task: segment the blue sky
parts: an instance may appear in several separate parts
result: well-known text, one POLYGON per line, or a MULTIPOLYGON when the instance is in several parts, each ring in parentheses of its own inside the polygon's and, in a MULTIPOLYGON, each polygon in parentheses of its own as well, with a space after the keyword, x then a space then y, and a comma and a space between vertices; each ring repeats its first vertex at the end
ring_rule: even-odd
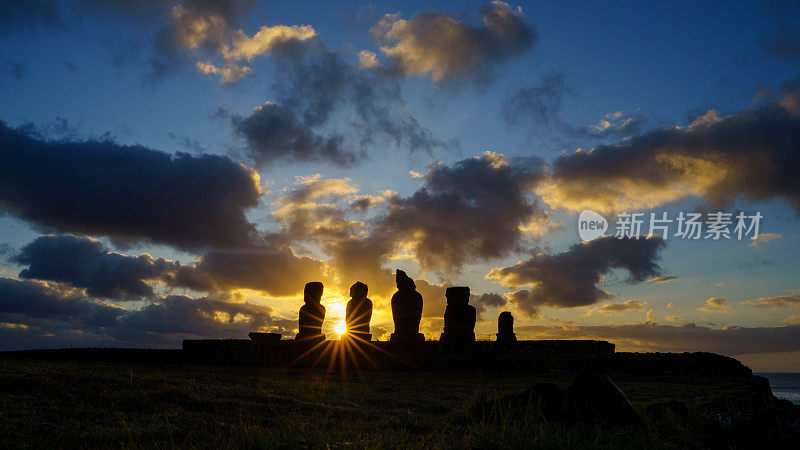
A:
MULTIPOLYGON (((797 30, 798 7, 774 2, 526 2, 519 4, 400 2, 223 2, 211 7, 200 1, 172 2, 166 6, 133 0, 108 3, 103 9, 91 1, 47 2, 60 17, 60 27, 41 22, 43 11, 22 11, 22 26, 0 25, 0 119, 11 129, 34 125, 38 142, 110 140, 119 145, 136 145, 168 153, 215 154, 257 170, 264 190, 256 206, 245 210, 246 218, 267 236, 300 216, 281 221, 270 215, 288 203, 283 199, 310 182, 296 179, 321 174, 320 180, 346 180, 346 194, 334 190, 312 201, 332 205, 349 220, 365 223, 349 230, 349 239, 359 240, 387 215, 386 208, 412 208, 415 192, 434 189, 437 168, 455 168, 488 150, 502 155, 514 167, 535 157, 550 170, 560 156, 605 145, 626 145, 634 137, 677 126, 688 130, 693 119, 713 109, 723 119, 769 107, 795 95, 789 81, 798 76, 800 57, 770 51, 769 41, 798 39, 784 28, 797 30), (297 119, 304 111, 286 106, 287 61, 296 61, 274 49, 237 62, 251 68, 244 78, 228 83, 196 69, 197 62, 226 62, 215 42, 194 49, 177 44, 173 53, 158 53, 159 32, 177 26, 175 8, 184 8, 196 17, 222 17, 228 32, 252 36, 262 27, 310 25, 316 36, 299 44, 321 43, 355 69, 385 71, 377 79, 400 90, 383 100, 394 118, 410 117, 437 139, 457 139, 459 145, 414 151, 381 135, 364 145, 357 144, 369 122, 356 114, 346 98, 324 123, 305 123, 320 137, 343 133, 347 147, 363 153, 358 164, 336 165, 329 160, 272 153, 263 165, 252 159, 251 143, 235 121, 257 116, 253 109, 274 101, 297 119), (459 75, 437 81, 431 72, 415 72, 411 64, 380 49, 417 39, 425 49, 432 34, 378 39, 370 32, 379 22, 420 24, 430 11, 480 36, 463 44, 471 55, 488 35, 479 27, 486 7, 508 12, 512 24, 533 32, 535 39, 522 43, 489 41, 484 59, 459 75), (601 137, 583 132, 614 111, 638 126, 601 137), (530 107, 511 111, 515 124, 502 114, 525 89, 537 89, 547 108, 540 112, 530 107), (357 195, 382 195, 383 204, 359 213, 346 209, 345 204, 357 195), (381 65, 376 69, 357 69, 358 51, 372 51, 381 65), (152 59, 169 58, 176 68, 153 78, 152 59), (228 3, 242 7, 235 14, 216 9, 228 3), (560 81, 545 90, 547 79, 560 81)), ((798 323, 798 243, 796 183, 752 197, 744 187, 720 205, 698 191, 639 210, 646 212, 707 210, 762 212, 761 233, 775 236, 752 247, 751 241, 682 241, 669 238, 659 253, 660 274, 678 277, 666 283, 625 282, 630 272, 618 264, 602 271, 599 285, 610 296, 571 306, 540 298, 532 315, 506 295, 518 288, 485 278, 493 268, 510 267, 539 253, 558 254, 578 243, 577 212, 564 205, 543 203, 534 188, 524 191, 529 201, 539 202, 555 230, 522 236, 518 248, 468 254, 468 261, 420 267, 420 246, 398 259, 382 253, 382 269, 401 267, 436 286, 468 284, 476 294, 498 293, 506 303, 487 303, 477 332, 492 334, 497 312, 514 311, 519 326, 542 327, 530 337, 572 329, 575 337, 603 337, 603 331, 579 327, 675 326, 677 335, 688 323, 704 327, 715 342, 710 349, 735 354, 738 335, 729 339, 723 327, 766 328, 792 334, 798 323), (640 305, 614 313, 597 313, 599 306, 637 301, 640 305), (791 299, 776 307, 741 302, 782 296, 791 299), (720 310, 700 311, 711 297, 726 300, 720 310)), ((18 275, 27 266, 12 257, 39 236, 68 234, 101 240, 109 249, 129 256, 145 253, 190 265, 207 251, 143 237, 121 245, 112 232, 94 233, 23 217, 3 198, 0 203, 7 213, 0 218, 0 242, 8 244, 2 275, 23 283, 46 282, 18 275)), ((239 286, 212 293, 147 280, 159 295, 185 294, 193 298, 236 299, 271 308, 270 317, 294 320, 302 295, 274 295, 268 290, 239 286)), ((327 301, 338 306, 350 281, 341 272, 326 236, 310 234, 281 243, 298 255, 320 259, 333 280, 327 301)), ((689 339, 666 343, 652 338, 614 333, 608 339, 623 339, 623 349, 673 350, 682 345, 708 348, 689 339)), ((108 301, 132 311, 163 303, 163 297, 131 299, 98 298, 86 293, 88 301, 108 301)), ((393 253, 432 230, 407 224, 409 235, 397 241, 393 253)), ((800 348, 767 342, 750 353, 800 352, 800 348)), ((46 334, 48 323, 29 324, 23 347, 38 344, 34 330, 46 334)), ((381 302, 373 324, 391 332, 391 319, 381 302)), ((469 227, 456 216, 437 227, 469 227)), ((426 331, 433 335, 441 324, 431 315, 426 331)), ((8 316, 0 322, 25 324, 23 315, 8 316)), ((176 331, 156 344, 167 345, 182 336, 176 331)), ((771 370, 770 357, 760 356, 759 367, 771 370)), ((105 331, 92 330, 101 342, 109 342, 105 331)))

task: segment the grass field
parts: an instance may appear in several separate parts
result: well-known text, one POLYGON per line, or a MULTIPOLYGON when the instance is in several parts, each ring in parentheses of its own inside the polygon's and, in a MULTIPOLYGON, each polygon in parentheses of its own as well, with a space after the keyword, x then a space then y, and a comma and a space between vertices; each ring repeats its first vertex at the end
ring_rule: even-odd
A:
MULTIPOLYGON (((472 412, 477 402, 524 389, 547 380, 566 388, 573 376, 532 377, 450 373, 396 373, 364 372, 359 374, 327 376, 324 372, 252 368, 0 360, 0 447, 139 447, 294 448, 298 447, 481 448, 671 448, 692 444, 692 431, 667 423, 654 432, 624 432, 585 426, 570 428, 547 423, 534 413, 490 422, 472 412)), ((650 402, 674 398, 683 400, 732 394, 743 388, 734 380, 692 380, 619 377, 614 379, 640 411, 650 402)))

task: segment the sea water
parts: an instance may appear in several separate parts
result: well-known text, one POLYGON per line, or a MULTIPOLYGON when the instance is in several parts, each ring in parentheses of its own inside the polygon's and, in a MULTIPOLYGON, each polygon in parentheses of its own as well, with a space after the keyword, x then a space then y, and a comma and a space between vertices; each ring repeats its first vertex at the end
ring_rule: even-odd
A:
POLYGON ((777 397, 783 399, 788 400, 797 405, 800 405, 800 373, 758 373, 757 375, 767 378, 773 393, 777 397))

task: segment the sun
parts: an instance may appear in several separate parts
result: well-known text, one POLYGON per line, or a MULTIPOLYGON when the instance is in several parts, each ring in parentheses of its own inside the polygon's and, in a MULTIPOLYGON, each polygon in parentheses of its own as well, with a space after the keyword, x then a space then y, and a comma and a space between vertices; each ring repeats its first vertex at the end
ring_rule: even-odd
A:
POLYGON ((334 330, 338 335, 342 335, 346 333, 347 328, 346 327, 346 323, 343 321, 341 321, 335 325, 334 330))

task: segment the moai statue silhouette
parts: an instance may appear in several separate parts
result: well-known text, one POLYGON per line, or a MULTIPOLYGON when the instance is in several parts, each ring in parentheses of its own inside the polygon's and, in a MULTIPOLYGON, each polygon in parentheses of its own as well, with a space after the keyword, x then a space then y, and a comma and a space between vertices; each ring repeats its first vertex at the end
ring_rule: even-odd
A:
POLYGON ((498 325, 497 342, 500 344, 512 344, 517 342, 516 336, 513 330, 514 319, 512 313, 505 311, 498 316, 498 325))
POLYGON ((350 289, 350 294, 351 298, 346 305, 346 319, 347 335, 358 340, 369 341, 371 337, 369 325, 370 324, 373 308, 372 301, 367 297, 368 291, 368 286, 360 282, 356 282, 350 289))
POLYGON ((391 305, 395 329, 390 338, 390 342, 401 343, 415 343, 424 342, 425 339, 423 334, 418 332, 421 319, 423 304, 423 299, 420 293, 416 291, 416 286, 413 280, 403 271, 398 269, 396 272, 396 283, 398 291, 392 296, 391 305))
POLYGON ((440 341, 450 343, 471 343, 475 341, 475 336, 474 329, 476 322, 476 310, 473 306, 469 305, 470 291, 469 287, 449 287, 446 291, 447 305, 444 316, 444 331, 440 337, 440 341))
POLYGON ((321 305, 321 300, 323 293, 323 284, 320 282, 310 282, 305 285, 304 294, 304 305, 300 308, 299 317, 299 331, 295 339, 298 340, 324 340, 325 336, 322 332, 322 326, 326 312, 325 306, 321 305))

